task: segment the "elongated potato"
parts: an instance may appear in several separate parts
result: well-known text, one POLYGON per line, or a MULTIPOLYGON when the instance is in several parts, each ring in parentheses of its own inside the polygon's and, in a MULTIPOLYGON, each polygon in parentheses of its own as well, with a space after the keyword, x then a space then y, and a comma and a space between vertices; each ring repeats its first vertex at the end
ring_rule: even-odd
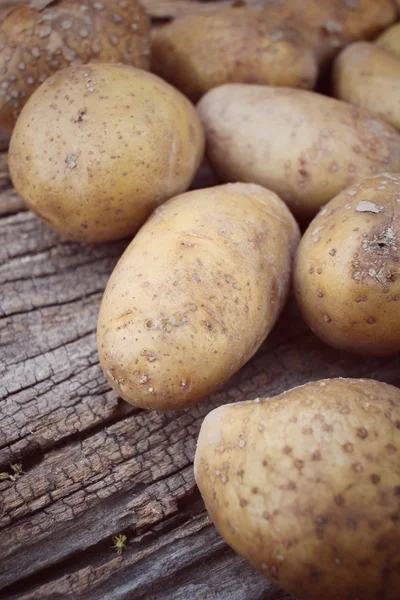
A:
POLYGON ((92 63, 57 72, 37 89, 23 109, 12 135, 9 153, 10 173, 16 190, 34 212, 65 238, 85 242, 103 242, 125 237, 136 232, 155 208, 164 201, 188 188, 202 160, 204 149, 204 133, 195 109, 186 97, 155 75, 126 65, 92 63))
POLYGON ((259 11, 245 7, 227 9, 209 14, 195 15, 176 20, 165 26, 155 30, 152 45, 152 70, 174 85, 193 100, 197 100, 206 92, 216 86, 230 82, 240 82, 264 84, 289 87, 314 88, 317 75, 317 64, 312 50, 305 45, 300 33, 284 24, 261 18, 259 11))
POLYGON ((400 390, 389 385, 370 380, 333 379, 304 385, 273 398, 222 406, 208 414, 200 431, 195 460, 195 476, 211 519, 228 544, 270 579, 302 600, 397 600, 400 587, 400 460, 400 390))
POLYGON ((364 42, 358 42, 347 47, 336 59, 334 69, 334 96, 368 111, 377 117, 389 123, 396 128, 400 129, 400 59, 389 52, 370 43, 364 42))
POLYGON ((298 227, 284 203, 273 193, 256 185, 242 184, 229 184, 206 189, 188 192, 167 202, 154 213, 127 248, 111 276, 102 301, 98 324, 98 347, 102 368, 112 387, 126 400, 137 406, 169 410, 187 407, 214 391, 250 359, 270 332, 285 302, 288 293, 292 259, 299 237, 298 227))
POLYGON ((276 192, 300 218, 308 219, 316 214, 319 208, 347 186, 369 175, 385 171, 400 171, 400 134, 389 125, 346 103, 311 92, 302 90, 235 84, 230 84, 214 89, 204 96, 197 106, 205 126, 207 142, 207 154, 213 169, 225 181, 246 181, 258 183, 276 192))
POLYGON ((359 184, 346 189, 335 198, 316 216, 303 236, 297 253, 294 274, 295 293, 304 317, 311 328, 322 340, 333 347, 363 354, 380 356, 400 354, 400 176, 385 174, 364 180, 359 184))
POLYGON ((397 23, 382 33, 380 37, 376 40, 375 44, 381 48, 390 52, 399 57, 400 57, 400 23, 397 23))

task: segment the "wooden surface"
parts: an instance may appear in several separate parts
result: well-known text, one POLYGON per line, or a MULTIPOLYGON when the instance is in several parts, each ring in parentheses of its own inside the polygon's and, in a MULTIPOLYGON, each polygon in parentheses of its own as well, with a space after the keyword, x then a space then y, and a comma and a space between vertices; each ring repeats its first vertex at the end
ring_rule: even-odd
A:
MULTIPOLYGON (((224 389, 192 410, 166 414, 136 410, 124 403, 108 386, 98 364, 95 340, 96 320, 102 293, 109 276, 127 241, 98 246, 86 246, 62 241, 26 209, 10 185, 7 168, 6 142, 0 139, 0 472, 13 473, 10 464, 21 463, 24 473, 19 479, 0 481, 0 597, 9 599, 196 600, 290 600, 289 596, 268 582, 228 548, 210 524, 193 477, 192 463, 199 426, 209 410, 222 403, 277 394, 288 388, 318 378, 340 376, 371 377, 400 386, 400 358, 388 360, 364 359, 333 351, 319 342, 303 323, 292 299, 272 335, 251 363, 245 366, 224 389), (111 538, 122 532, 128 539, 126 551, 118 557, 111 538)), ((186 0, 144 0, 152 15, 161 19, 195 10, 210 10, 209 3, 186 0)), ((208 172, 203 170, 196 184, 203 186, 213 183, 208 172)), ((0 2, 0 9, 19 1, 0 2)))

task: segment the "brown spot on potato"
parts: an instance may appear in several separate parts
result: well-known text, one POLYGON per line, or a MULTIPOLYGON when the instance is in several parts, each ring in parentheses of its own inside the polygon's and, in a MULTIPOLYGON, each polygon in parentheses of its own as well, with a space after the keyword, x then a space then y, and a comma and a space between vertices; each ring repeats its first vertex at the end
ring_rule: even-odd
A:
POLYGON ((375 485, 378 485, 380 483, 381 479, 381 477, 379 475, 375 474, 371 474, 370 478, 371 482, 375 485))
POLYGON ((342 495, 335 495, 334 497, 334 501, 337 506, 343 506, 344 504, 344 499, 342 495))
POLYGON ((348 442, 346 444, 342 445, 342 449, 347 453, 352 453, 354 451, 354 447, 352 443, 348 442))
POLYGON ((346 526, 350 529, 354 531, 358 529, 358 523, 357 519, 353 518, 348 518, 346 521, 346 526))
POLYGON ((360 427, 356 429, 357 435, 360 439, 365 440, 368 436, 368 432, 365 427, 360 427))

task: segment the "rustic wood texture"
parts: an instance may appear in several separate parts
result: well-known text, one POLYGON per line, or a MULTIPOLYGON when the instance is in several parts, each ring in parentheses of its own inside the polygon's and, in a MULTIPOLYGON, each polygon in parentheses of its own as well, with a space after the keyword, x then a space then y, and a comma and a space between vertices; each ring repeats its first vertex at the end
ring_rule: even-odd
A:
MULTIPOLYGON (((388 360, 365 359, 333 351, 318 341, 303 323, 292 299, 273 333, 256 356, 221 391, 194 409, 166 414, 133 409, 109 389, 98 363, 95 339, 96 320, 102 293, 108 278, 127 241, 97 246, 80 245, 61 240, 30 212, 12 188, 7 169, 6 138, 0 134, 0 472, 12 473, 11 464, 20 463, 25 472, 17 480, 0 481, 0 597, 11 599, 186 600, 290 600, 290 597, 248 566, 226 546, 209 521, 194 481, 192 466, 197 434, 206 412, 222 403, 276 394, 298 384, 324 377, 342 376, 371 377, 400 386, 400 358, 388 360), (111 538, 123 532, 128 538, 126 551, 118 557, 111 538)), ((162 19, 214 8, 215 4, 193 0, 143 0, 152 17, 162 19)), ((206 167, 202 168, 195 186, 212 185, 213 179, 206 167)), ((0 11, 23 2, 13 0, 0 2, 0 11)))

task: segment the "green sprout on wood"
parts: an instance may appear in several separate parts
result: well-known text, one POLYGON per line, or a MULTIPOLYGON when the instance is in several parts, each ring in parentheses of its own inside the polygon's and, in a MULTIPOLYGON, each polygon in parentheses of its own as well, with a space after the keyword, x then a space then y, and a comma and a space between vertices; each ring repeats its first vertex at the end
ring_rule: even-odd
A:
POLYGON ((14 482, 20 478, 25 472, 24 472, 21 464, 19 463, 15 463, 17 464, 10 464, 10 467, 12 471, 12 473, 2 472, 0 474, 0 481, 7 480, 13 481, 14 482))
POLYGON ((114 546, 113 546, 117 551, 117 555, 122 555, 123 551, 126 550, 126 544, 128 540, 126 535, 122 534, 113 537, 114 546))

